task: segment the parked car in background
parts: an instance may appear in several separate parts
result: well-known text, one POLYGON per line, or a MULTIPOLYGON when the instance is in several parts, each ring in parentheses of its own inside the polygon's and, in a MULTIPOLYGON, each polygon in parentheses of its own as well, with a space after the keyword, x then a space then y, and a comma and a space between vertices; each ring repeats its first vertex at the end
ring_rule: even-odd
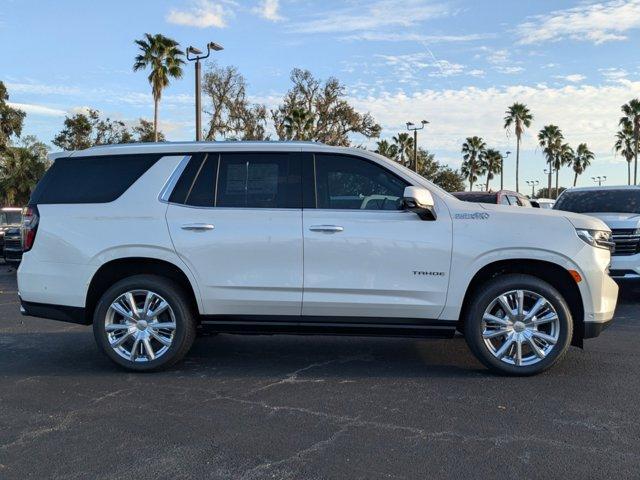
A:
POLYGON ((532 375, 551 367, 563 357, 570 344, 582 346, 583 339, 597 336, 612 321, 619 288, 606 272, 611 259, 608 227, 599 219, 573 213, 510 208, 460 201, 414 172, 382 156, 360 149, 329 146, 310 142, 201 142, 104 146, 67 154, 56 159, 32 194, 23 222, 24 256, 17 275, 23 314, 93 325, 95 340, 113 362, 132 370, 155 370, 172 365, 187 354, 199 325, 218 332, 392 335, 453 337, 456 330, 463 331, 470 349, 489 369, 508 375, 532 375))
POLYGON ((3 256, 6 263, 13 264, 20 264, 22 257, 22 242, 21 227, 6 229, 4 240, 4 245, 3 256))
POLYGON ((552 209, 556 201, 557 200, 545 198, 536 198, 535 200, 540 208, 547 209, 552 209))
POLYGON ((525 207, 533 207, 527 197, 514 191, 500 190, 495 192, 489 191, 491 192, 453 192, 452 195, 461 200, 469 202, 480 203, 497 204, 518 206, 525 207))
POLYGON ((610 271, 612 277, 620 279, 640 279, 640 186, 595 186, 568 189, 562 193, 554 205, 554 209, 559 210, 585 214, 601 219, 612 229, 612 238, 615 244, 610 271))
POLYGON ((0 209, 0 258, 2 258, 4 254, 3 254, 6 231, 12 228, 20 227, 22 219, 21 208, 6 207, 0 209))

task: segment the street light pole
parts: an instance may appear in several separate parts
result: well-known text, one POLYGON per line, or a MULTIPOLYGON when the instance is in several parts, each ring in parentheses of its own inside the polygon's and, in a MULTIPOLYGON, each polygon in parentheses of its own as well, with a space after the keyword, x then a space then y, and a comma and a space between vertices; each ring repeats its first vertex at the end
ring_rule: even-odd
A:
POLYGON ((408 131, 413 131, 414 135, 414 159, 413 164, 414 170, 417 174, 418 170, 417 153, 418 149, 417 144, 417 131, 424 129, 425 125, 429 124, 429 122, 422 119, 420 128, 416 126, 411 122, 407 122, 406 125, 408 131))
POLYGON ((596 177, 592 177, 592 180, 596 183, 598 183, 598 186, 601 186, 603 182, 605 182, 607 177, 605 176, 598 176, 596 177))
POLYGON ((552 178, 552 174, 554 171, 553 167, 551 165, 550 167, 547 171, 547 169, 544 169, 544 173, 548 175, 548 190, 547 192, 548 198, 552 198, 551 191, 552 178))
POLYGON ((201 66, 200 61, 205 59, 210 56, 211 51, 219 51, 224 50, 222 46, 213 42, 209 42, 207 45, 207 52, 204 56, 202 51, 192 46, 187 47, 187 60, 195 62, 195 109, 196 131, 196 141, 202 141, 201 109, 201 66))
POLYGON ((535 188, 540 182, 537 180, 530 180, 532 181, 527 180, 526 183, 531 186, 532 190, 531 198, 533 199, 535 196, 535 188))
POLYGON ((509 157, 508 156, 512 153, 509 151, 507 151, 504 157, 501 155, 500 175, 500 185, 501 185, 500 189, 503 190, 504 187, 503 184, 504 162, 504 159, 509 157))

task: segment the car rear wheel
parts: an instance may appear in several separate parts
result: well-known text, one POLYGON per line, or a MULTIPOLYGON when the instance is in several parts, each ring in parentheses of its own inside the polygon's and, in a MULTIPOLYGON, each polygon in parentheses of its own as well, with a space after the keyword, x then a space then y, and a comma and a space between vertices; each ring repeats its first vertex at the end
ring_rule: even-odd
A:
POLYGON ((95 338, 99 347, 109 358, 119 365, 134 371, 149 371, 167 368, 183 358, 190 348, 195 337, 195 321, 187 298, 180 286, 166 278, 149 275, 140 275, 124 279, 114 285, 102 296, 95 310, 93 326, 95 338))
POLYGON ((573 329, 573 322, 570 311, 562 295, 548 283, 536 277, 518 274, 510 274, 493 278, 482 287, 471 300, 465 319, 465 338, 471 350, 482 363, 494 372, 510 375, 533 375, 548 369, 560 360, 570 345, 573 329))

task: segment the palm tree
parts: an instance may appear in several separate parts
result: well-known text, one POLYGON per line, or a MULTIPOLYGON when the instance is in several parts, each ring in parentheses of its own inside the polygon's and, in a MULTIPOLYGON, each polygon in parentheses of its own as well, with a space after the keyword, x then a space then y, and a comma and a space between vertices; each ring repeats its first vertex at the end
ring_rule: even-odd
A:
POLYGON ((395 160, 398 155, 398 149, 395 144, 391 144, 386 140, 382 140, 377 142, 377 146, 375 152, 386 157, 390 159, 395 160))
POLYGON ((586 143, 582 143, 578 145, 578 146, 572 160, 572 166, 575 174, 574 179, 573 186, 575 187, 577 183, 577 179, 579 175, 583 174, 587 167, 590 166, 591 162, 594 158, 594 154, 588 147, 586 143))
POLYGON ((549 167, 548 174, 548 188, 547 192, 551 197, 552 176, 553 164, 556 159, 558 150, 559 150, 562 144, 563 136, 558 126, 552 125, 546 125, 538 134, 538 139, 539 145, 543 148, 543 152, 546 158, 549 167))
POLYGON ((638 154, 640 131, 640 99, 633 99, 621 107, 624 115, 619 121, 619 125, 624 126, 625 123, 629 122, 633 128, 634 148, 634 185, 637 185, 638 154))
POLYGON ((634 158, 634 134, 632 124, 628 121, 623 124, 621 129, 616 134, 616 141, 614 145, 615 151, 624 157, 628 164, 628 185, 631 185, 631 164, 634 158))
POLYGON ((533 117, 528 108, 525 104, 519 103, 516 102, 509 107, 505 113, 504 122, 504 128, 509 132, 511 127, 515 125, 515 133, 517 141, 516 156, 516 191, 519 191, 519 155, 521 139, 525 127, 530 127, 533 117))
POLYGON ((574 150, 569 144, 565 143, 559 142, 556 149, 553 163, 553 167, 555 171, 555 198, 557 198, 559 194, 559 170, 564 166, 571 165, 573 162, 574 154, 574 150))
POLYGON ((182 65, 185 63, 183 59, 184 53, 178 47, 178 42, 160 34, 153 35, 145 33, 145 38, 140 40, 134 40, 141 52, 135 59, 133 70, 136 71, 143 69, 150 68, 150 72, 148 80, 152 87, 152 92, 154 100, 154 138, 157 143, 158 140, 158 109, 163 89, 169 85, 171 78, 181 78, 183 74, 182 65))
POLYGON ((493 179, 495 174, 499 174, 501 170, 501 163, 502 157, 501 153, 497 150, 493 149, 487 149, 482 158, 482 167, 487 176, 485 189, 489 192, 489 182, 493 179))
POLYGON ((461 168, 463 175, 469 179, 470 189, 472 191, 473 184, 477 179, 478 175, 484 174, 484 167, 479 160, 484 156, 486 149, 486 144, 480 137, 475 136, 473 137, 468 137, 463 144, 461 151, 463 154, 464 162, 461 168))
POLYGON ((392 139, 397 149, 397 161, 403 165, 407 166, 410 161, 413 150, 413 138, 407 133, 399 133, 395 136, 392 139))

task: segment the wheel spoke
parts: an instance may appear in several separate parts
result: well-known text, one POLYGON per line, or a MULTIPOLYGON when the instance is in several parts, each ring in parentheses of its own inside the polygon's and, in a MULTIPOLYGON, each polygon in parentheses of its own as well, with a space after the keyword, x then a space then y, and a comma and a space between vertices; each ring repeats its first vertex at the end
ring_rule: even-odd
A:
POLYGON ((157 318, 158 316, 169 308, 169 304, 165 301, 161 301, 154 311, 149 312, 148 318, 157 318))
POLYGON ((119 347, 133 335, 133 331, 129 331, 114 341, 110 342, 110 346, 114 349, 119 347))
POLYGON ((126 310, 125 309, 122 305, 122 304, 118 302, 115 302, 111 304, 110 308, 123 317, 131 321, 135 321, 135 319, 132 314, 132 313, 126 310))
POLYGON ((510 348, 514 341, 513 334, 512 334, 507 337, 507 338, 502 346, 495 352, 495 356, 500 359, 502 359, 506 354, 510 348))
POLYGON ((140 317, 138 309, 134 298, 132 293, 131 292, 127 292, 124 296, 129 306, 132 315, 134 319, 138 319, 140 317))
POLYGON ((537 331, 533 331, 532 333, 533 337, 542 339, 544 341, 549 344, 553 345, 557 343, 557 340, 553 337, 544 333, 537 331))
POLYGON ((555 313, 551 313, 541 318, 537 318, 531 323, 536 326, 556 321, 558 318, 556 314, 555 313))
POLYGON ((154 296, 153 292, 148 291, 145 298, 145 301, 142 313, 143 318, 147 318, 149 313, 150 308, 152 304, 155 299, 155 294, 154 296))
POLYGON ((498 297, 498 301, 500 304, 505 313, 511 320, 515 320, 515 319, 512 308, 509 303, 508 298, 504 295, 502 295, 498 297))
POLYGON ((108 332, 114 332, 122 330, 129 330, 131 327, 131 325, 125 324, 118 324, 115 323, 111 324, 107 324, 104 329, 108 332))
POLYGON ((508 334, 509 332, 510 331, 505 328, 500 328, 502 329, 492 330, 485 330, 483 333, 483 338, 486 339, 496 338, 497 337, 508 334))
POLYGON ((151 343, 148 338, 144 338, 142 341, 147 357, 150 361, 155 359, 155 353, 152 347, 151 343))
POLYGON ((175 330, 176 328, 176 323, 174 322, 157 322, 155 323, 151 323, 150 322, 149 327, 154 330, 166 329, 171 330, 175 330))
POLYGON ((527 341, 531 348, 538 358, 543 359, 546 355, 544 351, 539 347, 533 338, 534 337, 529 337, 528 336, 527 341))
POLYGON ((161 335, 157 332, 153 330, 149 330, 150 335, 164 346, 169 347, 171 344, 171 339, 165 337, 161 335))
POLYGON ((136 340, 134 342, 132 349, 131 348, 130 359, 131 361, 135 361, 136 358, 138 354, 138 351, 140 343, 140 339, 138 338, 136 338, 136 340))
POLYGON ((517 296, 516 294, 517 302, 517 315, 521 318, 522 318, 524 310, 524 291, 522 290, 517 290, 517 296))
POLYGON ((509 324, 508 320, 496 316, 488 313, 483 314, 483 319, 488 322, 495 323, 502 326, 508 326, 509 324))
POLYGON ((516 343, 516 355, 515 362, 517 366, 521 366, 522 362, 522 341, 520 337, 518 337, 515 343, 516 343))
POLYGON ((524 321, 528 321, 534 318, 547 303, 546 299, 542 297, 540 297, 536 302, 529 312, 527 314, 524 321))

